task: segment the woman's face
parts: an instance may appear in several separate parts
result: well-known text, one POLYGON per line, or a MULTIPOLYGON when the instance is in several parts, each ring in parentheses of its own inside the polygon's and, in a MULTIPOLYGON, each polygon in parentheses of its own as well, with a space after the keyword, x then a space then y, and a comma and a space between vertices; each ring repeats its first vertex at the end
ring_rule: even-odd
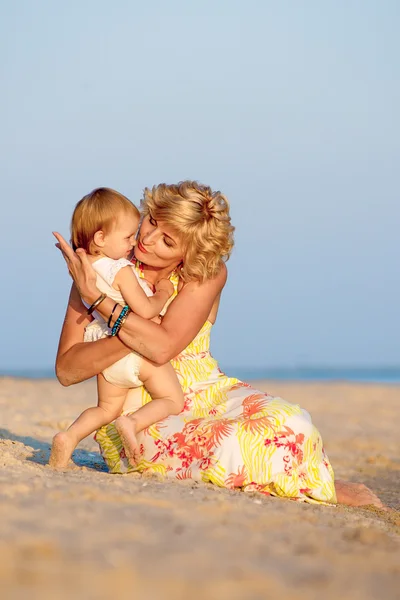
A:
POLYGON ((161 221, 157 221, 149 215, 143 219, 139 232, 134 252, 135 257, 146 265, 154 267, 163 268, 169 267, 174 268, 183 260, 184 251, 182 243, 174 232, 166 225, 161 221))

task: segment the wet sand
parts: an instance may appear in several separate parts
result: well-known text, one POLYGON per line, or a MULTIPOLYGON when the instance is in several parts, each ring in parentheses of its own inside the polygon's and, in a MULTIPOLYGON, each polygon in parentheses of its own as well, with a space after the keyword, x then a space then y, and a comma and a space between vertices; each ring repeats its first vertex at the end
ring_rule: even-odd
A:
POLYGON ((95 401, 94 381, 64 389, 54 380, 37 381, 2 378, 0 382, 0 570, 1 596, 4 600, 46 598, 66 599, 149 598, 250 600, 275 597, 295 599, 399 599, 400 577, 400 439, 398 421, 400 402, 400 386, 335 383, 303 383, 257 382, 258 388, 299 403, 309 411, 321 432, 337 478, 363 482, 373 488, 394 511, 389 514, 373 509, 317 506, 224 490, 209 485, 170 483, 128 475, 108 475, 92 438, 84 441, 74 455, 75 467, 65 473, 53 472, 47 465, 51 438, 58 429, 65 429, 80 412, 95 401))

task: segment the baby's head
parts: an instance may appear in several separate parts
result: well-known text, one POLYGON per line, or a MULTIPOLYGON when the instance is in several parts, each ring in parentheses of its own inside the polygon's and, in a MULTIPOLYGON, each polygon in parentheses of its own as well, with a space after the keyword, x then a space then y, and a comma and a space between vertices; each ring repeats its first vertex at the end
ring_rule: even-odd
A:
POLYGON ((140 219, 139 210, 133 205, 129 199, 116 191, 109 188, 97 188, 82 198, 75 207, 71 222, 71 240, 74 250, 82 248, 90 255, 104 255, 116 260, 127 257, 135 244, 135 237, 140 219))

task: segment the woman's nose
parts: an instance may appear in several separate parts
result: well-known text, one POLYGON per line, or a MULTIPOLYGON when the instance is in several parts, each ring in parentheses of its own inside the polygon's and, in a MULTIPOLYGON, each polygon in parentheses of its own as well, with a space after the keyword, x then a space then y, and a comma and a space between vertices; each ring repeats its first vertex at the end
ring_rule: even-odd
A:
POLYGON ((157 230, 155 229, 146 233, 143 239, 143 243, 145 243, 145 245, 151 245, 156 241, 157 235, 157 230))

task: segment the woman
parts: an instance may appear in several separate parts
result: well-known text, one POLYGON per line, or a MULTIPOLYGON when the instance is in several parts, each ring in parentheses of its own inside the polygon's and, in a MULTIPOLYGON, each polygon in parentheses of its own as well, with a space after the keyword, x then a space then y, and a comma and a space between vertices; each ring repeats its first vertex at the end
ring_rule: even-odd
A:
MULTIPOLYGON (((190 478, 212 482, 220 486, 261 492, 311 502, 382 505, 378 498, 363 485, 333 481, 333 472, 323 449, 321 438, 306 412, 299 407, 253 389, 248 385, 221 373, 209 352, 209 337, 211 328, 216 319, 221 293, 227 278, 226 262, 233 245, 233 228, 230 221, 228 202, 223 195, 197 183, 188 181, 175 185, 160 185, 144 192, 143 219, 134 253, 141 275, 152 285, 168 276, 175 285, 176 295, 160 325, 130 314, 117 336, 88 344, 82 343, 84 330, 90 320, 80 298, 90 305, 99 297, 94 273, 83 250, 74 252, 59 234, 55 234, 74 280, 59 345, 56 366, 57 377, 64 386, 91 378, 134 350, 158 365, 171 360, 180 380, 186 399, 183 412, 155 425, 141 436, 141 459, 136 470, 155 472, 176 479, 190 478)), ((118 473, 130 471, 119 436, 113 424, 98 431, 96 438, 111 472, 118 473)), ((143 388, 130 392, 123 414, 128 414, 151 399, 143 388)), ((96 309, 108 320, 115 303, 107 298, 96 309)))

